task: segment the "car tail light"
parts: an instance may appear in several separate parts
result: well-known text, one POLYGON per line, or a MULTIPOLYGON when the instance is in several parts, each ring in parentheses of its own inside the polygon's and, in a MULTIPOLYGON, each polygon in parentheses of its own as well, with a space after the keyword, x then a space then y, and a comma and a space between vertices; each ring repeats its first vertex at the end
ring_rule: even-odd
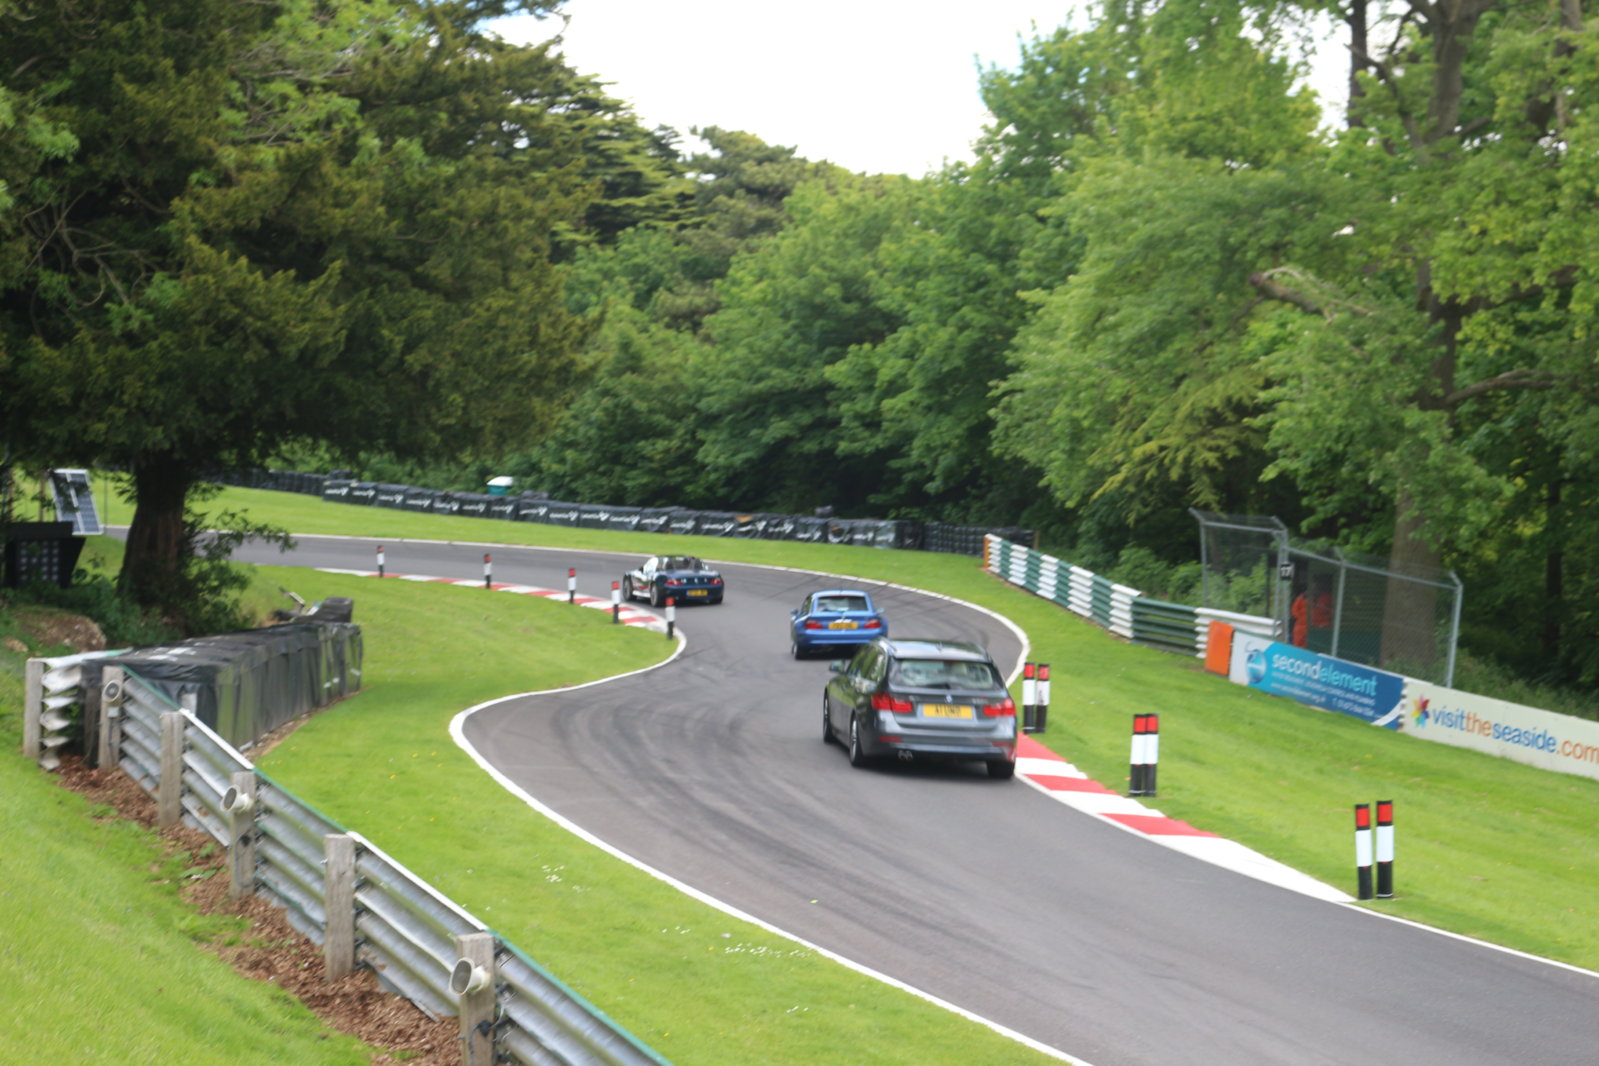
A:
POLYGON ((816 619, 807 619, 804 623, 803 628, 807 630, 820 630, 824 628, 824 624, 816 619))
POLYGON ((863 624, 863 628, 868 629, 878 629, 882 627, 882 623, 880 619, 876 618, 870 618, 863 624))
POLYGON ((886 711, 898 714, 913 713, 914 707, 911 701, 897 698, 885 693, 874 693, 871 698, 871 707, 877 711, 886 711))
POLYGON ((720 577, 714 577, 710 579, 709 584, 713 586, 719 586, 723 584, 723 579, 720 577))
POLYGON ((677 578, 668 578, 664 580, 663 584, 668 587, 677 587, 684 584, 684 580, 677 578))
POLYGON ((1000 702, 983 705, 982 712, 985 717, 1015 717, 1016 712, 1014 701, 1008 696, 1000 702))

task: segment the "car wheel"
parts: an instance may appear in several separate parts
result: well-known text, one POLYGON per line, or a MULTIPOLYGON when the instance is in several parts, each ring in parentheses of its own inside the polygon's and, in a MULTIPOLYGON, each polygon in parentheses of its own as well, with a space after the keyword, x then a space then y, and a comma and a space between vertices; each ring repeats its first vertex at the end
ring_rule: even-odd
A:
POLYGON ((987 763, 987 771, 991 778, 1004 780, 1013 778, 1015 771, 1015 763, 1010 760, 992 760, 987 763))
POLYGON ((850 723, 849 736, 849 760, 851 765, 855 767, 863 767, 867 762, 867 758, 861 747, 858 720, 852 715, 850 723))
POLYGON ((822 705, 822 737, 824 744, 836 743, 832 728, 829 702, 824 694, 822 705))
POLYGON ((621 597, 624 602, 631 602, 634 598, 632 582, 630 577, 624 577, 622 581, 621 592, 621 597))
POLYGON ((650 602, 653 607, 660 608, 664 606, 664 598, 658 586, 651 588, 650 598, 650 602))
POLYGON ((791 646, 790 650, 793 659, 798 660, 802 660, 805 656, 805 652, 798 643, 797 641, 791 638, 791 646))

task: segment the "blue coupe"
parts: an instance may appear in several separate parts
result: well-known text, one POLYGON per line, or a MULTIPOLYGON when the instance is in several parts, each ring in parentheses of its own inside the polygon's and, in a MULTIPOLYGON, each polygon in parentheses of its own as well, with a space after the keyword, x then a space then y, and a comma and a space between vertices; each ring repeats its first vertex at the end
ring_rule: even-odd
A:
POLYGON ((830 589, 809 593, 798 609, 791 611, 790 650, 795 659, 801 659, 814 652, 825 651, 836 653, 835 657, 849 657, 861 646, 888 633, 888 622, 878 610, 867 592, 855 589, 830 589))

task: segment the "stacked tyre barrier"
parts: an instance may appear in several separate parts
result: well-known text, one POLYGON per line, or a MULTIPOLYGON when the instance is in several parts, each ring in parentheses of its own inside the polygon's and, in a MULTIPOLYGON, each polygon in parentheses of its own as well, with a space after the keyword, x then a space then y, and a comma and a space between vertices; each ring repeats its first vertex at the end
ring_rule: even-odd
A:
POLYGON ((1269 634, 1275 632, 1275 623, 1270 619, 1229 613, 1154 600, 1144 596, 1142 592, 1081 567, 1064 562, 1005 537, 988 534, 983 553, 985 569, 1012 584, 1048 599, 1124 638, 1140 644, 1204 658, 1209 642, 1211 621, 1223 619, 1239 630, 1269 634))
POLYGON ((544 493, 505 495, 429 489, 399 484, 363 481, 336 473, 327 475, 265 470, 236 471, 215 479, 222 483, 319 495, 326 501, 430 513, 549 524, 579 528, 853 545, 982 556, 989 535, 1026 546, 1034 541, 1033 531, 1017 527, 976 526, 927 521, 738 512, 667 507, 639 507, 552 500, 544 493))

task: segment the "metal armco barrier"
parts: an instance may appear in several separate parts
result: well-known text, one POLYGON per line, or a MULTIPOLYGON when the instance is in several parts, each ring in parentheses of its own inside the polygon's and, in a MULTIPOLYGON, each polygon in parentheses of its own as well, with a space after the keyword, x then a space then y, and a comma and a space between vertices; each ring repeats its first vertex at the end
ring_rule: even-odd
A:
POLYGON ((384 986, 404 996, 431 1017, 461 1016, 464 1040, 491 1040, 494 1061, 537 1066, 671 1066, 668 1062, 507 942, 495 938, 484 979, 457 990, 456 975, 485 969, 461 956, 459 946, 475 935, 492 935, 487 927, 359 835, 338 826, 261 773, 230 744, 130 668, 109 665, 102 674, 102 765, 116 764, 187 826, 203 831, 229 849, 235 884, 242 894, 258 893, 280 907, 295 930, 323 947, 330 974, 340 973, 339 961, 372 969, 384 986), (461 1009, 474 996, 484 997, 493 989, 492 1021, 486 1032, 461 1009), (248 860, 236 863, 238 849, 247 849, 248 860))

